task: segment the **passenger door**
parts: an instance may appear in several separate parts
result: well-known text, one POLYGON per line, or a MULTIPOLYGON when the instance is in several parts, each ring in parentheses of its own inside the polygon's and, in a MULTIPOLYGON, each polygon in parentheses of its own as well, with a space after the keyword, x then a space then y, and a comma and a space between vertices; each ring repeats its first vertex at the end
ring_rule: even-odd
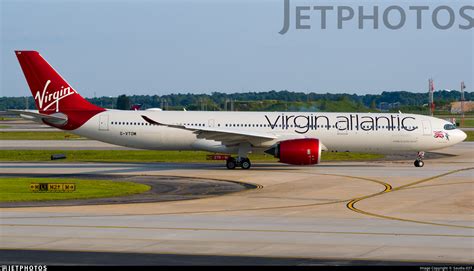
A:
POLYGON ((432 133, 431 125, 429 120, 424 120, 422 121, 423 131, 423 135, 426 136, 430 136, 432 133))
POLYGON ((99 122, 99 130, 102 131, 108 131, 108 124, 109 116, 107 115, 100 115, 99 122))

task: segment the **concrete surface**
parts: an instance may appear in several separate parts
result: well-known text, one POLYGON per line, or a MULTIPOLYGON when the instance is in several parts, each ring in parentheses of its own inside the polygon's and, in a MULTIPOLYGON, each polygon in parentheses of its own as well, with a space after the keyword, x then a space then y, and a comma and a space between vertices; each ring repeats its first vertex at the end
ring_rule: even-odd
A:
POLYGON ((17 120, 12 120, 4 121, 0 120, 0 127, 6 127, 4 128, 0 128, 0 131, 4 132, 11 131, 25 131, 29 132, 34 131, 60 131, 62 130, 47 125, 38 123, 31 121, 19 119, 17 120))
POLYGON ((295 167, 276 164, 257 164, 250 170, 227 170, 217 164, 191 164, 63 163, 2 163, 0 174, 24 172, 37 173, 130 175, 199 177, 246 182, 261 185, 258 189, 216 197, 184 201, 127 204, 1 209, 0 248, 26 250, 97 251, 217 256, 276 257, 308 259, 395 261, 474 264, 474 212, 473 143, 463 143, 443 151, 452 156, 426 161, 424 168, 413 168, 412 160, 396 161, 324 163, 313 167, 295 167))
POLYGON ((95 252, 57 251, 25 250, 0 250, 0 255, 3 264, 19 264, 17 263, 52 265, 103 265, 126 266, 137 266, 160 265, 172 266, 221 265, 232 266, 263 265, 268 266, 279 265, 290 266, 297 265, 310 266, 333 265, 341 266, 354 265, 358 266, 363 265, 367 265, 384 266, 388 265, 421 266, 432 266, 434 263, 424 262, 413 262, 346 260, 316 259, 308 258, 283 258, 240 256, 195 255, 171 254, 137 253, 95 252))

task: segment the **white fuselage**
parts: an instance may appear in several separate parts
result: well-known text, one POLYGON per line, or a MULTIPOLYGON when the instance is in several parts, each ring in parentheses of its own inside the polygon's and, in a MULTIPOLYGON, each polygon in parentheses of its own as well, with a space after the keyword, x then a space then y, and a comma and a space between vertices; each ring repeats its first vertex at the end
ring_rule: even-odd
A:
POLYGON ((79 128, 71 132, 82 136, 118 145, 141 149, 162 150, 200 150, 227 153, 234 153, 238 152, 238 146, 225 146, 219 141, 198 138, 199 128, 205 128, 246 132, 256 132, 273 136, 277 139, 260 143, 252 144, 252 151, 261 152, 277 142, 290 139, 305 138, 318 138, 326 151, 388 153, 403 151, 428 151, 444 148, 458 143, 464 140, 466 136, 463 132, 457 129, 444 129, 449 122, 433 117, 412 114, 392 113, 383 114, 375 113, 271 112, 215 112, 193 111, 130 111, 108 110, 96 115, 79 128), (172 125, 183 125, 196 129, 196 131, 158 125, 153 125, 144 120, 141 116, 146 116, 155 121, 172 125))

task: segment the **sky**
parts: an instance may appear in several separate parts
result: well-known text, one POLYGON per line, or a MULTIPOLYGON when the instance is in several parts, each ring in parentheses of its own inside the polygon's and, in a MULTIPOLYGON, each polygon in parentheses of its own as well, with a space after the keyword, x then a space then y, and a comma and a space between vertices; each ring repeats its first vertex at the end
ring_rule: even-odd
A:
MULTIPOLYGON (((429 77, 434 79, 436 89, 459 89, 460 82, 464 80, 468 91, 473 91, 474 81, 474 38, 473 29, 460 31, 458 24, 466 24, 458 14, 459 6, 472 5, 472 1, 348 1, 290 0, 290 30, 284 35, 278 34, 283 25, 283 0, 196 0, 136 1, 74 0, 24 1, 0 0, 1 29, 0 56, 0 96, 27 96, 31 95, 13 51, 18 49, 37 50, 84 97, 128 95, 186 93, 237 92, 283 90, 324 93, 342 93, 375 94, 385 91, 403 90, 420 92, 427 91, 429 77), (359 5, 371 6, 380 4, 382 10, 390 4, 396 4, 408 10, 409 4, 430 5, 430 10, 423 19, 424 29, 416 30, 416 17, 410 14, 404 27, 398 30, 389 30, 382 26, 375 30, 368 27, 361 30, 357 28, 357 20, 348 21, 343 29, 337 29, 336 12, 328 14, 327 29, 321 30, 319 13, 308 12, 310 19, 304 22, 313 27, 308 30, 295 30, 295 7, 303 5, 348 5, 357 10, 359 5), (456 11, 456 22, 450 30, 436 30, 431 23, 431 13, 435 6, 447 4, 456 11)), ((440 16, 440 23, 448 21, 443 12, 440 16)))

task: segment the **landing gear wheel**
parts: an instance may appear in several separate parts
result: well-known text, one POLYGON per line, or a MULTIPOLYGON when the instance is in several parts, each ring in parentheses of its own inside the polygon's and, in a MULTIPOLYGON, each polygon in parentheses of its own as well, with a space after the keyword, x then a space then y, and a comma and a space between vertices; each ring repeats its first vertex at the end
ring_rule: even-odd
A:
POLYGON ((241 162, 241 168, 244 169, 249 169, 251 167, 251 163, 249 159, 247 157, 245 160, 244 158, 241 162))
POLYGON ((423 167, 424 166, 424 162, 421 160, 415 160, 414 164, 416 168, 417 167, 423 167))
POLYGON ((424 159, 425 153, 424 151, 419 151, 417 155, 417 158, 414 163, 415 167, 423 167, 424 165, 424 163, 422 159, 424 159))
POLYGON ((226 165, 227 169, 235 169, 236 165, 236 163, 235 159, 231 157, 232 158, 227 159, 226 161, 226 165))

